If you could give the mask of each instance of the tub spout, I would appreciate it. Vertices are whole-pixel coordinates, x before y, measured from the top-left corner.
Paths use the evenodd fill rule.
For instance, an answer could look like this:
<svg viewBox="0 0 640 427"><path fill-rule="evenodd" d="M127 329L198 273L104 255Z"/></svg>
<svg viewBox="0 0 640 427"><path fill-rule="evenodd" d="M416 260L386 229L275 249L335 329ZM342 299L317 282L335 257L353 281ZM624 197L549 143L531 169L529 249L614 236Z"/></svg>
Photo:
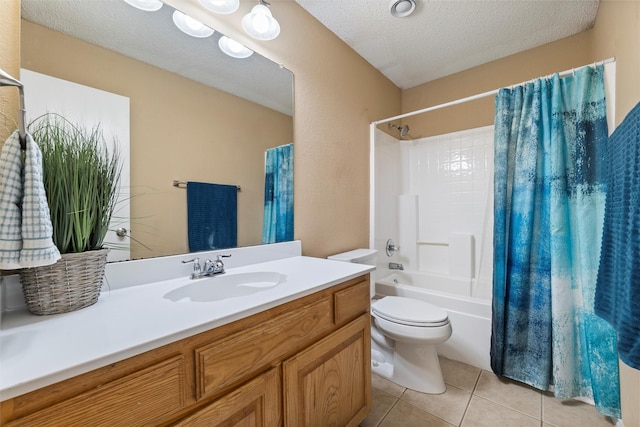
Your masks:
<svg viewBox="0 0 640 427"><path fill-rule="evenodd" d="M399 263L389 262L388 267L391 270L404 270L403 264L401 263Z"/></svg>

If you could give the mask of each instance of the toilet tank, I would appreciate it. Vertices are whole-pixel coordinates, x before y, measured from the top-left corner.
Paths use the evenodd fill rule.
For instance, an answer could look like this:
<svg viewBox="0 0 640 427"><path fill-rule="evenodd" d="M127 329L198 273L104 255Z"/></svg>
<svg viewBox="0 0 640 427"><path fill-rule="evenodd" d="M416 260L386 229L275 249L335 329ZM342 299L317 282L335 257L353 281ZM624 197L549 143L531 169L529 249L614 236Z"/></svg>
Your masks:
<svg viewBox="0 0 640 427"><path fill-rule="evenodd" d="M377 249L356 249L349 251L329 256L328 259L337 261L357 263L362 264L376 266ZM375 295L375 272L370 272L370 295L372 299Z"/></svg>

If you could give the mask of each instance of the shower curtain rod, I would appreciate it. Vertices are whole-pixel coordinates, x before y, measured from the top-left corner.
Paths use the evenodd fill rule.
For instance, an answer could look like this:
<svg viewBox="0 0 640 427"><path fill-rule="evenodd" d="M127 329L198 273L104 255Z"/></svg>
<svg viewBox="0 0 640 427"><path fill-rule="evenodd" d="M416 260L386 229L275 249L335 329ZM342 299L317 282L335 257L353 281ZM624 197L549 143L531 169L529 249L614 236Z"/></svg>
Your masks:
<svg viewBox="0 0 640 427"><path fill-rule="evenodd" d="M496 95L500 89L496 89L490 91L441 104L399 115L393 117L372 122L372 125L376 125L386 123L391 121L408 117L444 108L472 101L494 95ZM584 66L597 66L597 65L610 63L615 61L615 56L607 59L589 64ZM561 77L574 73L576 68L570 69L557 73ZM528 80L519 84L503 86L506 87L514 87L533 80ZM578 68L585 67L583 66Z"/></svg>

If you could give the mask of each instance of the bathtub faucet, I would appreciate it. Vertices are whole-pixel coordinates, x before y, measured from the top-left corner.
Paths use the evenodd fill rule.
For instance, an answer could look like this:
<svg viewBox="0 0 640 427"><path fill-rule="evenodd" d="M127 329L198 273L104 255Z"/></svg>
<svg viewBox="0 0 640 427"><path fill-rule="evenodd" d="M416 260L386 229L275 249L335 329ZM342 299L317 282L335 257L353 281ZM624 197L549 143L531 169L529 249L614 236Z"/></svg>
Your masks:
<svg viewBox="0 0 640 427"><path fill-rule="evenodd" d="M394 270L404 270L403 264L401 263L399 263L389 262L388 267L389 269Z"/></svg>

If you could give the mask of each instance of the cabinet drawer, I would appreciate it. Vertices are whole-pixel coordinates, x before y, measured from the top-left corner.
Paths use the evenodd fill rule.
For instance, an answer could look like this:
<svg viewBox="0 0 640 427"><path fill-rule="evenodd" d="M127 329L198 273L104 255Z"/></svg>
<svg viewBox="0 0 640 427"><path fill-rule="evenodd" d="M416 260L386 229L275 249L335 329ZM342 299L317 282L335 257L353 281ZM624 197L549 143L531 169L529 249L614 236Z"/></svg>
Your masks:
<svg viewBox="0 0 640 427"><path fill-rule="evenodd" d="M278 316L246 330L240 331L224 339L199 348L195 349L196 373L196 394L198 399L215 392L271 365L286 355L301 348L305 344L310 342L317 336L333 328L333 310L332 295L327 295L321 299Z"/></svg>
<svg viewBox="0 0 640 427"><path fill-rule="evenodd" d="M335 316L335 323L338 325L354 318L368 311L370 303L370 284L368 279L367 279L348 288L338 291L334 294Z"/></svg>
<svg viewBox="0 0 640 427"><path fill-rule="evenodd" d="M7 424L6 427L23 426L108 426L120 425L133 426L153 425L159 423L168 415L183 408L185 404L185 372L183 356L177 356L79 395L75 397Z"/></svg>
<svg viewBox="0 0 640 427"><path fill-rule="evenodd" d="M279 368L272 369L201 409L177 423L173 427L196 426L210 427L223 426L241 426L276 427L280 425L281 419L281 385Z"/></svg>

